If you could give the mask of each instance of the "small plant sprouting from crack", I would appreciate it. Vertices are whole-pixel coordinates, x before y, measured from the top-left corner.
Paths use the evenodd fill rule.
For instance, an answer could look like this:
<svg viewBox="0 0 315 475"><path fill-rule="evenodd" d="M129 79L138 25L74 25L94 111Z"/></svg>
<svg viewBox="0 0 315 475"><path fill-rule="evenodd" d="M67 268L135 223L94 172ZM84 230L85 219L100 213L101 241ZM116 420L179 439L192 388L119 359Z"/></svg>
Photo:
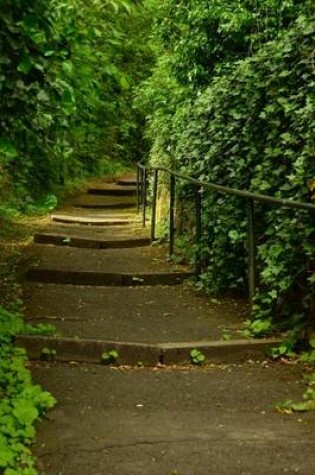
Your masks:
<svg viewBox="0 0 315 475"><path fill-rule="evenodd" d="M197 349L194 349L190 351L190 358L192 363L197 366L201 366L205 361L206 359L205 355L203 355L201 351Z"/></svg>
<svg viewBox="0 0 315 475"><path fill-rule="evenodd" d="M54 361L55 359L57 354L56 350L45 347L44 347L41 352L41 360L44 361Z"/></svg>
<svg viewBox="0 0 315 475"><path fill-rule="evenodd" d="M111 350L107 352L103 352L101 356L101 360L103 364L107 365L116 363L119 357L119 353L114 349Z"/></svg>

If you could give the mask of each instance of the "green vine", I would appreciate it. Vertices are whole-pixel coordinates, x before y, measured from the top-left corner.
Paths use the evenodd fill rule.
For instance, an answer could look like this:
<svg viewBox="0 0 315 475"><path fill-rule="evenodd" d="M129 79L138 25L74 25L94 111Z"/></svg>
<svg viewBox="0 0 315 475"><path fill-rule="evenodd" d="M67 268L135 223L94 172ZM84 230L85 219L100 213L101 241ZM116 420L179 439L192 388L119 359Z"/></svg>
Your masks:
<svg viewBox="0 0 315 475"><path fill-rule="evenodd" d="M48 409L54 406L56 402L52 395L45 391L39 386L32 383L31 374L25 365L26 355L23 349L14 347L14 335L24 330L24 324L21 316L7 311L0 306L0 448L0 471L5 475L36 475L35 462L29 447L35 440L35 429L34 425L37 419L43 416Z"/></svg>
<svg viewBox="0 0 315 475"><path fill-rule="evenodd" d="M158 15L154 32L158 53L157 65L150 79L144 81L138 100L147 114L149 122L148 134L152 141L151 156L152 163L168 164L185 173L207 181L287 199L312 202L313 196L315 171L314 152L315 146L314 85L315 77L314 56L315 22L313 2L308 1L244 0L237 3L229 0L222 1L178 2L169 0L158 6ZM248 331L256 336L265 335L276 329L287 330L308 320L314 292L314 216L310 213L257 204L255 210L258 279L253 322L248 325ZM202 285L212 291L245 291L247 286L246 203L238 198L216 193L204 192L202 197L203 215L203 234L200 254L203 259ZM190 203L190 190L182 184L180 199ZM191 222L189 216L183 232L190 232Z"/></svg>

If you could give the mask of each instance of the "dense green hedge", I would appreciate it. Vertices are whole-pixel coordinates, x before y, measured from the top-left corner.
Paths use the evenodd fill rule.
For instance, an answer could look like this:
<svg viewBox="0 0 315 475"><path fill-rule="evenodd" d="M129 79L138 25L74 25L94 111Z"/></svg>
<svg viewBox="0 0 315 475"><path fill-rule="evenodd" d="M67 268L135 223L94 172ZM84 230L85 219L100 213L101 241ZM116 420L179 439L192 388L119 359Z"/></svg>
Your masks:
<svg viewBox="0 0 315 475"><path fill-rule="evenodd" d="M151 62L151 54L144 40L146 35L150 17L141 3L127 0L94 0L88 3L82 0L0 0L0 113L1 119L0 142L0 197L3 204L13 200L23 207L48 191L70 179L91 174L101 173L111 159L133 160L141 155L144 144L141 134L143 119L132 107L133 85L144 77Z"/></svg>
<svg viewBox="0 0 315 475"><path fill-rule="evenodd" d="M314 12L309 1L285 1L264 0L258 4L252 0L236 2L226 1L176 2L169 0L160 7L160 17L156 23L155 38L158 45L159 60L151 78L144 83L139 98L140 103L147 112L149 123L148 134L152 141L151 160L156 163L168 163L187 173L206 180L234 187L299 201L309 201L315 173L315 97L314 93L315 75L314 49L315 31ZM307 311L313 293L312 276L308 273L314 254L314 217L306 213L278 209L270 206L257 205L256 210L258 249L259 291L255 308L256 321L253 331L268 330L274 317L286 324L290 315L295 321ZM202 252L206 266L201 277L207 288L218 291L244 288L247 282L245 238L246 230L245 203L239 199L208 193L203 196L204 216L204 231Z"/></svg>

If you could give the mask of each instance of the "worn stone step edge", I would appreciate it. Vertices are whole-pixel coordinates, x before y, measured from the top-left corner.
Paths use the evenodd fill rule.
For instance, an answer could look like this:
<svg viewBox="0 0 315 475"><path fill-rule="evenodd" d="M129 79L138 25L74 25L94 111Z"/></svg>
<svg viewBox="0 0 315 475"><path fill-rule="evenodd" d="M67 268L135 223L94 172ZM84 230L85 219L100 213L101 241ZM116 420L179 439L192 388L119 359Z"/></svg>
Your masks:
<svg viewBox="0 0 315 475"><path fill-rule="evenodd" d="M87 190L88 195L107 196L136 196L137 192L137 188L133 186L127 186L129 187L115 189L114 186L112 189L108 188L91 188Z"/></svg>
<svg viewBox="0 0 315 475"><path fill-rule="evenodd" d="M142 247L149 246L151 242L150 238L137 238L115 239L100 239L86 238L49 233L36 233L34 236L34 243L43 244L49 244L58 246L69 247L83 248L96 249L106 249L129 248Z"/></svg>
<svg viewBox="0 0 315 475"><path fill-rule="evenodd" d="M202 341L175 343L152 344L98 340L60 337L17 335L15 341L15 346L25 348L28 358L32 360L40 360L42 356L42 349L47 348L56 352L55 361L69 362L74 361L92 363L101 363L101 355L114 349L119 354L116 365L137 365L154 366L158 364L173 365L171 364L184 365L191 363L190 351L194 349L200 350L205 357L208 364L232 364L241 363L249 360L260 361L266 358L266 352L268 348L277 346L281 343L280 339L222 341Z"/></svg>
<svg viewBox="0 0 315 475"><path fill-rule="evenodd" d="M31 267L28 271L26 275L27 280L34 282L79 285L102 286L138 286L142 285L146 286L155 285L178 285L183 283L183 281L195 275L193 272L164 272L156 273L152 272L148 273L112 273L89 271L77 271L53 269L43 269L35 267Z"/></svg>
<svg viewBox="0 0 315 475"><path fill-rule="evenodd" d="M118 219L108 218L94 218L80 217L72 216L56 215L52 215L51 218L52 221L55 222L67 224L78 224L86 226L114 226L129 225L135 223L135 219L122 219L116 218Z"/></svg>
<svg viewBox="0 0 315 475"><path fill-rule="evenodd" d="M136 202L122 202L102 203L84 203L76 202L72 205L76 208L89 209L128 209L135 208L136 206Z"/></svg>
<svg viewBox="0 0 315 475"><path fill-rule="evenodd" d="M123 179L117 179L115 184L128 187L133 187L137 186L137 182L136 178L134 179L125 179L121 178Z"/></svg>

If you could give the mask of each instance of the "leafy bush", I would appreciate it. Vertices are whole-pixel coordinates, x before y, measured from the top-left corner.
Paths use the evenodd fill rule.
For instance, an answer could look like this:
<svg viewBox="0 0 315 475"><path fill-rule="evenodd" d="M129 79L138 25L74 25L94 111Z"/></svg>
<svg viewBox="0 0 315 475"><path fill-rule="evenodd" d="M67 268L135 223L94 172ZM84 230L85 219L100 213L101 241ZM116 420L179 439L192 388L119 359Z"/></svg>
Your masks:
<svg viewBox="0 0 315 475"><path fill-rule="evenodd" d="M52 395L32 383L30 371L25 366L26 356L24 350L13 346L13 336L22 330L24 325L20 315L10 313L0 306L0 444L1 448L0 455L0 471L6 475L12 475L17 474L32 475L37 473L34 467L34 460L28 446L35 441L35 431L34 424L37 419L45 414L46 410L54 406L56 402Z"/></svg>
<svg viewBox="0 0 315 475"><path fill-rule="evenodd" d="M69 180L91 174L102 174L104 166L109 160L132 160L139 157L145 146L142 136L143 117L132 107L133 86L144 77L152 63L150 49L143 40L147 33L150 17L142 2L135 3L129 0L94 0L88 4L82 0L20 0L16 1L4 0L0 2L0 88L2 100L0 104L1 125L0 140L0 203L11 201L20 208L31 208L36 200Z"/></svg>
<svg viewBox="0 0 315 475"><path fill-rule="evenodd" d="M149 119L148 135L152 140L151 162L169 165L203 180L297 201L310 201L314 184L314 131L315 127L314 106L314 53L315 23L313 3L307 0L280 2L269 0L261 2L243 0L236 5L230 0L210 2L177 2L169 0L159 7L159 15L155 28L155 40L158 46L158 61L151 78L144 82L139 100ZM312 296L314 278L309 272L314 255L313 237L315 229L312 213L282 209L257 203L255 211L257 240L258 290L254 310L257 321L253 328L255 334L269 332L275 322L289 327L288 316L294 316L295 323L302 314L307 314ZM245 289L247 284L246 221L246 203L239 198L216 193L203 192L203 236L201 254L204 260L204 271L201 278L207 288L215 291ZM190 190L184 185L180 192L189 202Z"/></svg>

